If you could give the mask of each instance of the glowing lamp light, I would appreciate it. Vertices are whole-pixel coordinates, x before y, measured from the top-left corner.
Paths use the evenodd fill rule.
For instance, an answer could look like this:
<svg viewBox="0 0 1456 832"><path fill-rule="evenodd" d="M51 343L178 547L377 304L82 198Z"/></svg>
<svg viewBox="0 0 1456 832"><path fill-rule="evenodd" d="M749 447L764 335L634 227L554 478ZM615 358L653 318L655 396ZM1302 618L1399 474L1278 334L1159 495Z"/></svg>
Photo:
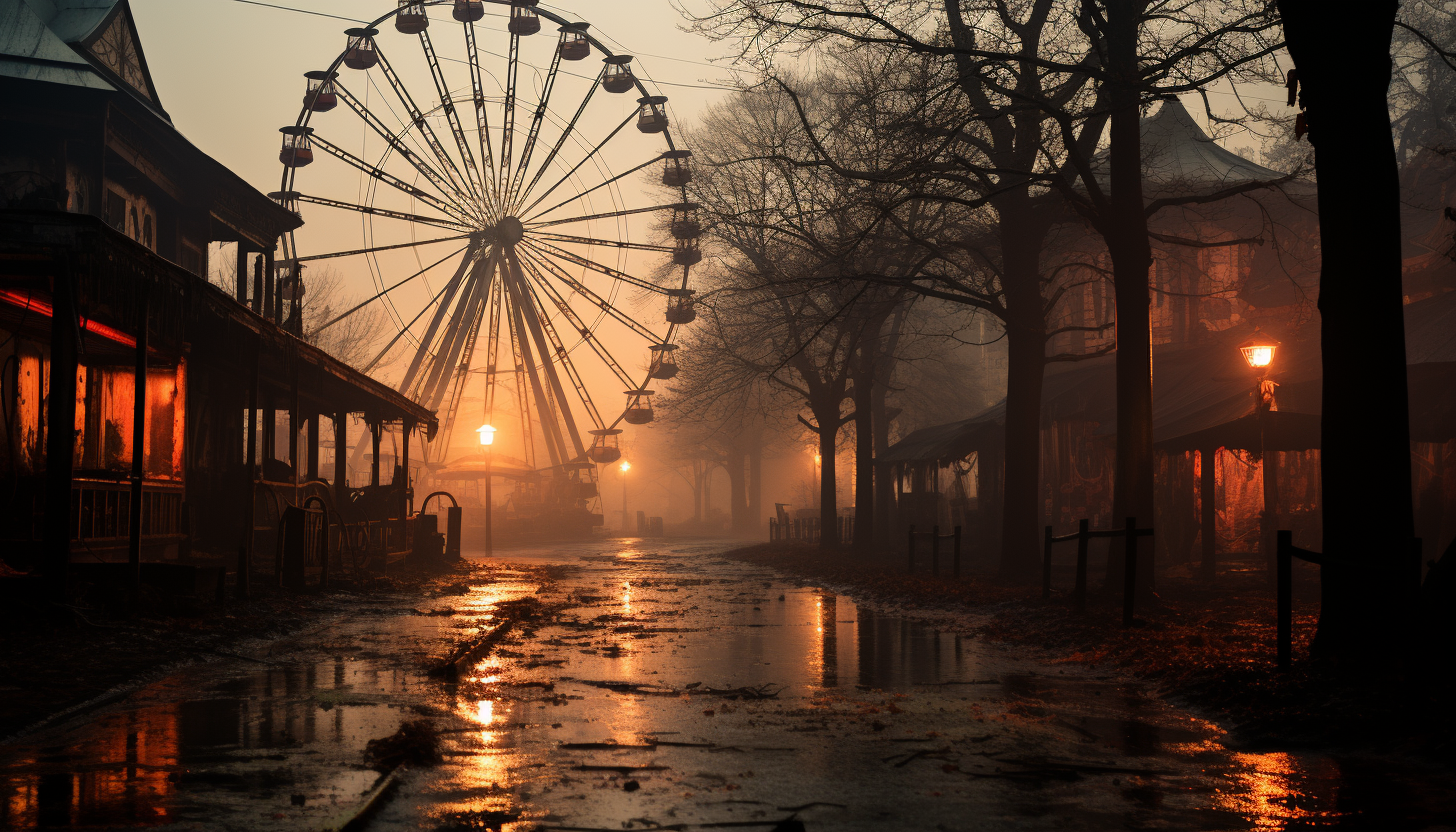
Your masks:
<svg viewBox="0 0 1456 832"><path fill-rule="evenodd" d="M631 469L630 463L624 460L619 467L621 472L625 473Z"/></svg>
<svg viewBox="0 0 1456 832"><path fill-rule="evenodd" d="M1257 332L1255 338L1240 347L1241 352L1245 360L1251 369L1260 370L1266 369L1272 365L1279 343L1268 340L1261 340Z"/></svg>
<svg viewBox="0 0 1456 832"><path fill-rule="evenodd" d="M814 456L814 464L818 465L822 464L822 455L817 452Z"/></svg>
<svg viewBox="0 0 1456 832"><path fill-rule="evenodd" d="M477 431L482 446L489 446L493 444L494 435L497 429L487 424L480 427Z"/></svg>

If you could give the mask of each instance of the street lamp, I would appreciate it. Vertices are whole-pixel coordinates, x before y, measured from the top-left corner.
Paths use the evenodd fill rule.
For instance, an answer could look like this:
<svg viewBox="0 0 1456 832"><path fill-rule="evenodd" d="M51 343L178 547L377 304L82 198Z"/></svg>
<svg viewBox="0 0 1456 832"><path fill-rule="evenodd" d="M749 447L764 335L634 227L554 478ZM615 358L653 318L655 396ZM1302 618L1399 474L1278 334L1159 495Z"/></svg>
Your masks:
<svg viewBox="0 0 1456 832"><path fill-rule="evenodd" d="M481 446L485 448L486 458L485 499L485 553L487 557L493 556L493 531L492 527L493 503L492 487L493 439L497 429L486 423L477 429Z"/></svg>
<svg viewBox="0 0 1456 832"><path fill-rule="evenodd" d="M627 494L627 479L626 474L632 467L629 461L623 460L619 466L622 484L622 500L623 504L622 511L623 522L622 529L624 535L629 534Z"/></svg>
<svg viewBox="0 0 1456 832"><path fill-rule="evenodd" d="M1279 342L1268 338L1256 329L1252 338L1239 347L1246 364L1256 373L1255 390L1255 414L1259 436L1259 452L1262 466L1261 473L1263 500L1263 510L1261 518L1261 546L1270 578L1274 577L1275 557L1275 527L1278 521L1278 475L1274 459L1270 457L1267 446L1267 413L1272 409L1276 384L1266 377L1274 362Z"/></svg>

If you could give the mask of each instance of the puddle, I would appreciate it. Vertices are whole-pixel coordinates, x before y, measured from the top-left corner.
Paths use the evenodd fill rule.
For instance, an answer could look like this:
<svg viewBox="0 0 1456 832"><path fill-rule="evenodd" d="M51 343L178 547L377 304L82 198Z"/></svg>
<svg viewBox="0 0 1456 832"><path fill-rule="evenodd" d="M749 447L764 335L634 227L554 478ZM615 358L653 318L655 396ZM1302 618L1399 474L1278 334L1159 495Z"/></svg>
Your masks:
<svg viewBox="0 0 1456 832"><path fill-rule="evenodd" d="M571 571L538 597L562 611L507 640L457 685L426 678L421 663L493 618L497 604L537 593L527 573L502 570L461 596L371 603L371 611L270 649L263 662L221 661L182 670L105 709L0 749L0 828L321 829L353 809L378 775L363 765L363 746L411 719L430 718L443 733L443 765L408 773L369 829L649 828L654 825L763 827L795 815L811 830L959 829L1430 830L1456 826L1450 776L1379 761L1226 750L1216 728L1133 687L1077 670L1042 667L963 637L862 607L849 597L788 583L759 568L719 560L720 544L657 546L630 541L619 545L541 547L503 555L527 565L567 564ZM412 605L426 611L449 607L452 615L415 615Z"/></svg>

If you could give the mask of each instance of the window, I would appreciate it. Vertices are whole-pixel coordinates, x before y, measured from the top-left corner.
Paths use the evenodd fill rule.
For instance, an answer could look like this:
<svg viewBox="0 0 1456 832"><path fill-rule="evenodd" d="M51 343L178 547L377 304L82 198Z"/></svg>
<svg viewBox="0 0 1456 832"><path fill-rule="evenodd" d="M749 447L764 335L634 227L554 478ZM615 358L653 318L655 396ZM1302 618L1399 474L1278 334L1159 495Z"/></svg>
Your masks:
<svg viewBox="0 0 1456 832"><path fill-rule="evenodd" d="M126 199L114 190L107 189L105 194L103 208L103 220L114 229L122 233L126 233L126 221L127 203Z"/></svg>

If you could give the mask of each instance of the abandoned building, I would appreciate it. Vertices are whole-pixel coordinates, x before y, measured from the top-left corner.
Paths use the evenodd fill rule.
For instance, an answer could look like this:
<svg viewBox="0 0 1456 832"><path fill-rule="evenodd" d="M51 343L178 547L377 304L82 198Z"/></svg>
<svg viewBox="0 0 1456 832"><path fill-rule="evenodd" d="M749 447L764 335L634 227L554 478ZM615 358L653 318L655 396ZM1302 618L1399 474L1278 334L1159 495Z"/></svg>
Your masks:
<svg viewBox="0 0 1456 832"><path fill-rule="evenodd" d="M0 138L0 417L0 548L8 582L42 581L56 600L80 585L146 580L246 593L250 580L292 580L395 556L410 548L412 496L407 477L379 471L380 436L393 431L407 472L410 436L435 431L435 415L302 340L297 323L301 291L285 291L273 256L280 236L303 223L297 214L262 193L187 141L173 126L154 87L127 0L0 0L0 98L7 102ZM207 282L209 243L236 242L239 280L226 290ZM348 483L344 449L361 444L374 450L368 481Z"/></svg>

